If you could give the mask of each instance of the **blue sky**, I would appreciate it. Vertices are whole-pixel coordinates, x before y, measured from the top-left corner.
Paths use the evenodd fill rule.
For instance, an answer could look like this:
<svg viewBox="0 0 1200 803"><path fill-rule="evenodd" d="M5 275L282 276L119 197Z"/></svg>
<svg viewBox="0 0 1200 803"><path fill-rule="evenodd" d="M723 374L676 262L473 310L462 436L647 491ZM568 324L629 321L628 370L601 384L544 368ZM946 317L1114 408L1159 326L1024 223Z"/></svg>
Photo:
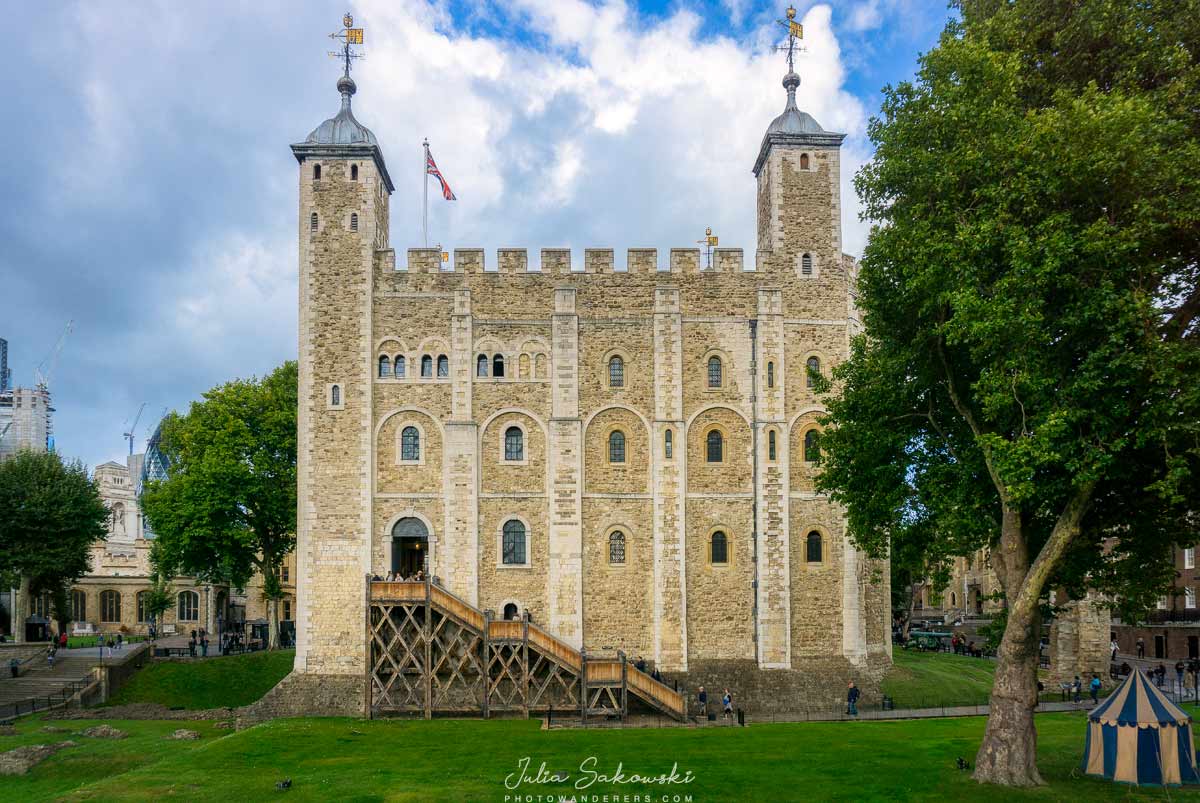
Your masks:
<svg viewBox="0 0 1200 803"><path fill-rule="evenodd" d="M262 374L296 353L296 163L287 148L337 111L337 64L325 55L347 3L277 1L184 3L55 3L39 8L36 36L12 36L0 53L0 67L9 77L0 118L0 140L8 157L0 178L0 337L8 338L15 383L28 385L68 319L76 321L52 381L58 450L92 465L124 455L123 426L146 401L137 449L163 409L183 409L205 389L234 377ZM667 249L690 244L710 225L727 245L753 252L754 183L750 171L763 130L783 106L783 58L769 49L780 40L783 5L731 0L607 3L578 0L357 0L348 6L366 31L366 58L356 65L355 115L377 134L395 184L390 231L398 256L420 243L421 139L429 136L437 162L461 200L430 203L431 238L446 247L511 247L591 247ZM919 0L795 3L806 26L807 51L797 60L800 105L829 130L844 131L842 192L845 249L859 254L867 233L849 182L871 151L864 132L885 85L911 77L918 54L932 48L950 12L943 3Z"/></svg>

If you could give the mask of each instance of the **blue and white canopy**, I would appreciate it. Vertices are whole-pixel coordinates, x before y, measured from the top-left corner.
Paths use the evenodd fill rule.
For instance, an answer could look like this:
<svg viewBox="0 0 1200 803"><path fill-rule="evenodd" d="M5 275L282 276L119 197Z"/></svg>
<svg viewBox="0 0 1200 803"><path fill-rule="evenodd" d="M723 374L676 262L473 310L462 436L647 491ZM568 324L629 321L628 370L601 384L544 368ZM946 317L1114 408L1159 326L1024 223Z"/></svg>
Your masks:
<svg viewBox="0 0 1200 803"><path fill-rule="evenodd" d="M1200 776L1197 772L1190 716L1171 701L1140 672L1135 671L1103 702L1090 712L1082 769L1086 774L1105 777L1115 781L1141 785L1175 785L1200 783Z"/></svg>

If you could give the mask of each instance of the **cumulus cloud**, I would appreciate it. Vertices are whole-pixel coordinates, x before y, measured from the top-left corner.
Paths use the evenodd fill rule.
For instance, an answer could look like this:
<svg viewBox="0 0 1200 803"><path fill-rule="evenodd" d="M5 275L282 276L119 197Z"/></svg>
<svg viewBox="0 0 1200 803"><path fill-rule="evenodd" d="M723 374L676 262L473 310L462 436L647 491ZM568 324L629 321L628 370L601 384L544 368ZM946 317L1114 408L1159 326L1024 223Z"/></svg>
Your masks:
<svg viewBox="0 0 1200 803"><path fill-rule="evenodd" d="M55 381L59 449L94 464L122 455L121 423L145 400L151 412L184 407L209 387L237 376L261 374L296 354L296 165L287 147L337 111L337 64L323 56L343 8L266 0L255 4L57 4L47 8L46 40L21 40L0 51L0 68L12 77L9 101L0 111L0 145L18 155L0 176L7 214L0 217L0 337L8 337L15 378L26 385L68 317L77 321ZM430 238L447 248L462 247L527 247L534 262L541 247L611 248L657 247L664 262L671 247L690 246L710 225L726 244L755 252L755 182L750 172L764 129L783 108L783 59L770 49L780 36L774 17L746 0L723 0L716 22L679 3L664 16L648 16L617 0L515 0L504 4L503 24L482 27L452 16L440 0L356 0L351 10L367 30L367 58L355 65L355 114L377 134L397 189L392 199L391 243L402 253L421 239L422 138L428 137L440 167L461 200L450 204L430 192ZM865 237L850 179L868 155L863 104L847 88L847 67L829 5L804 8L807 52L798 58L799 104L826 128L847 133L842 162L844 248L857 253ZM845 24L866 26L871 14L856 7Z"/></svg>

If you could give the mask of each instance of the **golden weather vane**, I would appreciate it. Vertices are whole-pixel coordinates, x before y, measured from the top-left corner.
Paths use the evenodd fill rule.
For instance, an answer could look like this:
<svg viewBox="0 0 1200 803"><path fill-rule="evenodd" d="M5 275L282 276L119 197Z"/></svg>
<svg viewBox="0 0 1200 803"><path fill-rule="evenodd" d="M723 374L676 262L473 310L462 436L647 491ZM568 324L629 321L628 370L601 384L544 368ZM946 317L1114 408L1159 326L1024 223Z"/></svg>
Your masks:
<svg viewBox="0 0 1200 803"><path fill-rule="evenodd" d="M794 72L794 53L798 50L803 53L804 47L797 47L797 41L803 39L803 25L795 20L797 10L790 5L786 11L786 20L778 20L777 22L788 30L788 44L777 46L774 50L787 53L789 72Z"/></svg>
<svg viewBox="0 0 1200 803"><path fill-rule="evenodd" d="M345 65L345 74L349 75L352 59L365 57L363 53L352 51L350 45L362 45L364 41L364 29L353 27L353 18L350 13L346 13L343 18L343 28L329 35L331 39L339 40L343 42L341 50L328 52L331 57L344 59Z"/></svg>

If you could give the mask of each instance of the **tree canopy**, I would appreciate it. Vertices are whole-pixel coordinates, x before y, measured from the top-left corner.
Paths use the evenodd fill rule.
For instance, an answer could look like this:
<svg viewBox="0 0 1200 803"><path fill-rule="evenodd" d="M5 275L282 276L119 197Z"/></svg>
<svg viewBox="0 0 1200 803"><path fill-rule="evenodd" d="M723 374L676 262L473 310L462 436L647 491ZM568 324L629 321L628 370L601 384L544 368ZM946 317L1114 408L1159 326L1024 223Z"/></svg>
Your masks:
<svg viewBox="0 0 1200 803"><path fill-rule="evenodd" d="M54 596L59 620L69 619L68 607L62 604L67 586L90 571L90 546L105 537L110 512L102 501L96 485L81 462L65 462L57 453L24 451L0 463L0 577L6 588L19 587L26 593L48 591ZM13 621L14 631L22 623Z"/></svg>
<svg viewBox="0 0 1200 803"><path fill-rule="evenodd" d="M1040 603L1052 587L1080 596L1086 586L1113 592L1129 607L1145 606L1170 580L1170 548L1197 541L1200 488L1200 294L1197 284L1200 223L1198 23L1200 10L1105 0L964 0L934 50L922 57L916 80L886 89L882 110L868 129L877 151L855 180L868 219L875 222L861 265L858 296L866 333L835 373L819 484L846 507L850 534L861 547L876 555L919 546L935 555L965 554L986 545L1005 594L1008 618L999 653L991 721L977 761L977 778L1005 783L1037 783L1033 721Z"/></svg>
<svg viewBox="0 0 1200 803"><path fill-rule="evenodd" d="M183 573L244 588L256 571L263 576L265 594L271 604L272 644L275 640L275 602L281 596L278 575L283 558L295 547L297 366L292 360L261 379L236 380L206 392L202 401L193 403L186 415L172 414L162 424L159 446L169 466L167 479L147 484L141 500L146 519L157 538L155 557L157 571L164 574Z"/></svg>

